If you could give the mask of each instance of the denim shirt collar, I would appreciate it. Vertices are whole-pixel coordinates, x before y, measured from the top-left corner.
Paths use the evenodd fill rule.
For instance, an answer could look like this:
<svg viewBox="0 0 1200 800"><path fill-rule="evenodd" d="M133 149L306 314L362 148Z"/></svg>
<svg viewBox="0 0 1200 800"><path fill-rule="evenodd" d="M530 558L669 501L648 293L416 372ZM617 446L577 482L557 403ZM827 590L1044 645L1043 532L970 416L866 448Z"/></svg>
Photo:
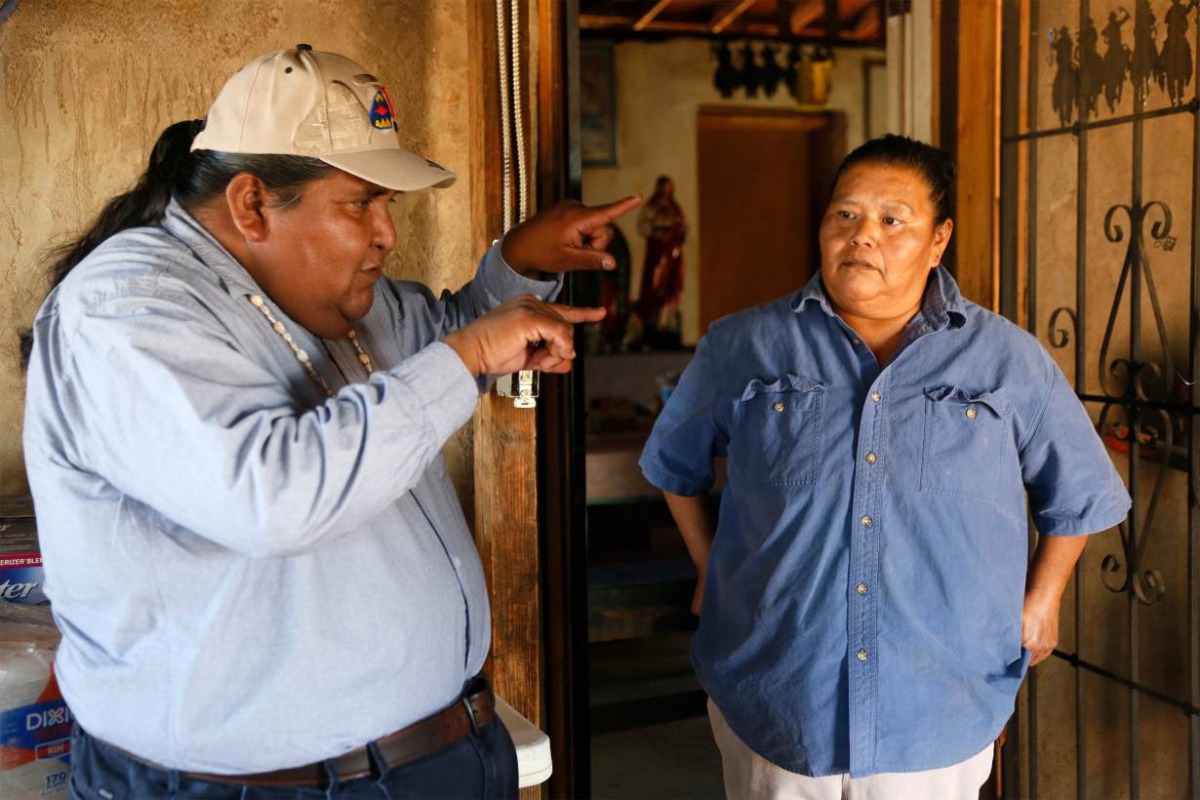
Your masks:
<svg viewBox="0 0 1200 800"><path fill-rule="evenodd" d="M932 331L940 330L948 326L959 328L966 322L966 305L954 278L944 266L938 266L931 274L927 282L920 311L915 319ZM804 288L795 297L792 303L793 310L798 313L802 311L811 303L817 304L827 315L837 316L824 289L819 270Z"/></svg>
<svg viewBox="0 0 1200 800"><path fill-rule="evenodd" d="M238 296L262 293L262 289L246 269L217 240L213 235L172 197L165 209L161 226L194 253L196 257L217 275L223 288L231 295Z"/></svg>

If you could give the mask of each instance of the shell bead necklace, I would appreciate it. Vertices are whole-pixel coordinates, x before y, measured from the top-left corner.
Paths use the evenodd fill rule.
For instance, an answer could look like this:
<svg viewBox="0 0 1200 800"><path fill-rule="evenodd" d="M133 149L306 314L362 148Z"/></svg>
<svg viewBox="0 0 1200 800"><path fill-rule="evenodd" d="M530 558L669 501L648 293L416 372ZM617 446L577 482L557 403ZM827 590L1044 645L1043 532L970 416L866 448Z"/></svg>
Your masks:
<svg viewBox="0 0 1200 800"><path fill-rule="evenodd" d="M249 296L249 302L262 313L276 334L288 345L296 359L306 371L312 380L322 388L329 397L335 397L335 392L325 379L318 373L308 353L298 344L282 322L275 317L262 296L255 294ZM372 361L362 346L355 331L351 329L347 335L357 354L358 359L369 374L374 371Z"/></svg>

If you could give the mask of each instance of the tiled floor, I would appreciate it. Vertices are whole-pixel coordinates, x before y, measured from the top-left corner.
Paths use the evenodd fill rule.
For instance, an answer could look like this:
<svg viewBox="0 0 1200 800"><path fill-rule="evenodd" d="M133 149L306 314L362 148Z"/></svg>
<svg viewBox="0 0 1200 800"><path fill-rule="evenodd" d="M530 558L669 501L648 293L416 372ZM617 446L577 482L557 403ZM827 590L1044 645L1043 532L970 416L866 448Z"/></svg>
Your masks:
<svg viewBox="0 0 1200 800"><path fill-rule="evenodd" d="M649 639L593 644L591 663L591 696L593 731L591 749L592 796L597 800L672 800L690 798L720 798L724 797L719 757L704 710L704 699L691 668L688 652L689 633L663 635Z"/></svg>
<svg viewBox="0 0 1200 800"><path fill-rule="evenodd" d="M719 755L713 740L707 717L692 718L597 736L592 739L592 777L593 797L597 800L663 800L679 798L724 798Z"/></svg>

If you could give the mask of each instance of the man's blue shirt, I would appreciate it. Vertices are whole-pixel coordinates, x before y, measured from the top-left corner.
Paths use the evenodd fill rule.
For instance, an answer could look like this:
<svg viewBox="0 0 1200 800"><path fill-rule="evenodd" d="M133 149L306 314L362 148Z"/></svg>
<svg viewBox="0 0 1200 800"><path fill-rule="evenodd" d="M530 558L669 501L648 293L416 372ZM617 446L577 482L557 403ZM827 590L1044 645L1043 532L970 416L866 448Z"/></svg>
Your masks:
<svg viewBox="0 0 1200 800"><path fill-rule="evenodd" d="M55 657L56 678L77 722L94 737L170 769L228 774L269 771L331 758L425 718L454 702L466 682L482 668L490 643L490 614L483 568L440 452L450 435L471 418L481 387L443 337L515 295L556 296L559 281L533 281L511 270L494 245L467 286L438 296L419 284L381 278L369 313L355 324L356 336L376 367L370 374L348 338L321 340L268 301L279 324L337 396L330 397L250 299L265 293L246 269L188 212L172 200L160 224L128 229L107 239L50 293L36 319L25 412L24 449L46 570L46 590L63 637Z"/></svg>
<svg viewBox="0 0 1200 800"><path fill-rule="evenodd" d="M872 352L832 310L818 277L796 294L713 323L654 427L640 463L649 482L673 494L696 495L714 486L714 457L727 457L728 484L722 496L693 656L701 682L738 736L760 755L783 768L810 776L918 771L954 765L979 752L1006 725L1029 660L1020 629L1028 551L1028 512L1042 535L1079 535L1108 529L1123 520L1131 501L1082 405L1049 355L1034 338L1005 319L963 299L950 273L939 267L929 279L921 311L908 325L892 361L881 370Z"/></svg>

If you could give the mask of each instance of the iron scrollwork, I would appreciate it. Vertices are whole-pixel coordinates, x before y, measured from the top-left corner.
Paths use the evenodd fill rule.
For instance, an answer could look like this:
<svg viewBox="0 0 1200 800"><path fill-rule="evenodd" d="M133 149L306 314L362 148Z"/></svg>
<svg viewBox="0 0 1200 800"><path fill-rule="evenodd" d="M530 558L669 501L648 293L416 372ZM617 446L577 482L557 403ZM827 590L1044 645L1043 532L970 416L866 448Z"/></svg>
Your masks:
<svg viewBox="0 0 1200 800"><path fill-rule="evenodd" d="M1160 571L1144 568L1143 559L1152 531L1167 471L1175 454L1176 428L1170 411L1162 407L1154 408L1144 405L1158 401L1171 402L1170 394L1182 378L1176 372L1164 316L1146 247L1145 228L1150 223L1149 236L1158 244L1169 238L1173 217L1167 204L1156 200L1137 206L1118 204L1109 209L1103 221L1107 241L1117 244L1126 240L1125 230L1116 218L1120 211L1128 217L1130 228L1124 262L1102 340L1098 363L1100 383L1105 398L1098 423L1099 430L1110 446L1130 452L1134 470L1141 459L1158 463L1148 504L1136 534L1127 522L1119 525L1122 555L1107 554L1100 565L1104 586L1114 592L1133 592L1140 602L1149 605L1159 602L1167 591ZM1110 359L1109 354L1116 323L1129 289L1131 310L1141 301L1143 282L1156 329L1158 361L1140 361L1140 346L1134 346L1140 335L1139 314L1131 312L1131 357ZM1113 419L1115 409L1124 419Z"/></svg>
<svg viewBox="0 0 1200 800"><path fill-rule="evenodd" d="M1149 503L1141 528L1142 534L1134 540L1126 523L1122 522L1118 526L1122 555L1109 554L1104 557L1100 566L1102 581L1106 588L1117 593L1132 591L1142 604L1152 605L1160 601L1166 592L1165 583L1159 570L1142 568L1144 553L1149 541L1166 472L1167 461L1164 457L1157 471ZM1127 407L1118 401L1105 403L1101 411L1098 427L1107 433L1110 443L1117 442L1133 450L1135 437L1139 447L1159 449L1164 453L1170 453L1175 441L1169 413L1161 409L1151 410L1158 425L1144 421L1145 412L1138 410L1132 425L1110 421L1110 412L1115 409L1122 413L1127 413Z"/></svg>
<svg viewBox="0 0 1200 800"><path fill-rule="evenodd" d="M1060 307L1053 312L1050 317L1047 334L1048 340L1051 347L1057 349L1065 348L1072 340L1071 333L1078 330L1078 322L1074 310L1067 307ZM1070 324L1069 328L1062 325L1059 320L1064 314L1068 319Z"/></svg>

